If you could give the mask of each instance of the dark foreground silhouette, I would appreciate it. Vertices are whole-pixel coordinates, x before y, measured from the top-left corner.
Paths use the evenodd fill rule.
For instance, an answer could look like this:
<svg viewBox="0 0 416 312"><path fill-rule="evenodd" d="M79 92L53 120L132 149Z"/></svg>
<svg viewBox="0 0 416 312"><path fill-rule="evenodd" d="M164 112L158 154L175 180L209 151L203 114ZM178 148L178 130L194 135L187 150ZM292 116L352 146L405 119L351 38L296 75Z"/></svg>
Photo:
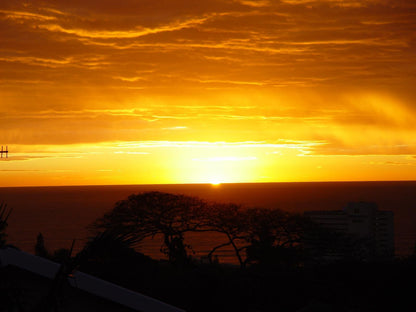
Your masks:
<svg viewBox="0 0 416 312"><path fill-rule="evenodd" d="M260 209L247 209L243 211L239 206L206 203L197 199L176 195L151 192L132 196L116 204L115 208L92 225L95 235L78 254L73 256L69 250L61 249L51 254L45 247L43 237L39 234L35 250L37 254L65 264L68 271L79 270L190 311L414 311L414 282L416 278L416 255L400 259L365 259L354 253L354 257L350 257L351 238L342 237L319 228L297 215ZM224 235L224 243L217 246L226 244L234 249L239 265L229 265L195 259L188 254L192 247L186 242L184 233L190 231L216 231ZM155 261L136 250L142 239L161 234L162 251L166 252L167 260ZM15 302L24 301L16 290L11 291L1 283L0 295L0 311L8 311L1 302L7 302L9 307ZM1 245L6 245L5 229L8 219L3 217L0 227ZM315 242L318 238L327 242L310 252L311 236ZM328 261L327 254L335 249L337 254L342 253L346 256ZM0 216L8 216L3 205ZM348 239L348 249L341 248Z"/></svg>

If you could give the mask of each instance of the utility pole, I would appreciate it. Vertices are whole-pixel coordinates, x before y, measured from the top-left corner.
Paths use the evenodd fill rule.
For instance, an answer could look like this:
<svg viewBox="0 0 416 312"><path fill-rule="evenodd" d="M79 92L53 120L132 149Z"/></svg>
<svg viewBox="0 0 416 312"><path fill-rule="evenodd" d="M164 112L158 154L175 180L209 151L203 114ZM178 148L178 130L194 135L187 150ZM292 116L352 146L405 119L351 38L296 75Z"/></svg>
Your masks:
<svg viewBox="0 0 416 312"><path fill-rule="evenodd" d="M8 158L8 146L5 147L5 150L2 144L0 154L1 154L1 158ZM3 157L3 154L5 154L5 157Z"/></svg>

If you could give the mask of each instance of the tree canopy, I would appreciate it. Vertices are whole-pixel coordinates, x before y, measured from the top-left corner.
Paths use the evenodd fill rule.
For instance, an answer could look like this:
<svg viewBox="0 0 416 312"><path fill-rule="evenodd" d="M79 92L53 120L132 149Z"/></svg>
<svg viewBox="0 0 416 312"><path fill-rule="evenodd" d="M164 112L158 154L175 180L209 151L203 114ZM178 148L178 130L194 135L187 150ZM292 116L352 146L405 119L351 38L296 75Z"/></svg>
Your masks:
<svg viewBox="0 0 416 312"><path fill-rule="evenodd" d="M129 196L128 199L120 201L115 205L114 209L107 213L93 224L93 228L101 230L114 230L125 234L138 245L143 239L161 234L163 238L161 250L168 256L170 262L179 264L187 261L187 252L192 246L184 244L184 234L187 232L196 231L201 229L203 216L207 203L195 197L158 192L148 192Z"/></svg>
<svg viewBox="0 0 416 312"><path fill-rule="evenodd" d="M132 243L137 246L146 238L162 237L161 242L161 251L165 253L171 263L183 265L189 260L188 253L193 247L185 241L185 234L189 232L213 232L220 233L223 239L207 253L209 259L219 250L226 247L231 247L242 268L248 263L263 263L271 251L292 249L300 244L302 236L302 217L276 209L245 208L240 205L232 204L207 202L196 197L158 192L147 192L129 196L126 200L118 201L114 208L101 218L96 220L92 227L96 231L114 231L121 234Z"/></svg>

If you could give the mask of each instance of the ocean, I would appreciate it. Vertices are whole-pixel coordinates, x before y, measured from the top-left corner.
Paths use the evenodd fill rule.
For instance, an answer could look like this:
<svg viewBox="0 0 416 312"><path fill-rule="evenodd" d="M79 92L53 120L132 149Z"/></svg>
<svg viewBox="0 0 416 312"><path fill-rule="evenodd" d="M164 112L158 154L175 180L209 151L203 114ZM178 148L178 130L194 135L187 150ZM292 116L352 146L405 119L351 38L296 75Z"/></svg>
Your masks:
<svg viewBox="0 0 416 312"><path fill-rule="evenodd" d="M367 201L376 202L380 210L393 210L395 217L395 239L396 255L403 256L413 252L416 240L416 182L403 182L335 182L224 184L216 186L208 184L158 185L73 186L53 187L10 187L0 188L0 200L12 209L7 230L8 242L25 251L33 253L38 233L42 233L45 239L45 245L50 250L61 248L70 248L72 241L76 239L75 250L80 250L90 234L86 227L112 208L117 201L127 198L129 195L147 191L159 191L196 196L209 201L238 203L250 207L276 208L299 213L312 210L340 210L350 201ZM214 244L212 236L201 234L193 242L197 256L205 253ZM164 257L160 252L160 241L154 240L143 244L141 251L157 259ZM220 255L220 260L224 262L234 262L230 250L224 250Z"/></svg>

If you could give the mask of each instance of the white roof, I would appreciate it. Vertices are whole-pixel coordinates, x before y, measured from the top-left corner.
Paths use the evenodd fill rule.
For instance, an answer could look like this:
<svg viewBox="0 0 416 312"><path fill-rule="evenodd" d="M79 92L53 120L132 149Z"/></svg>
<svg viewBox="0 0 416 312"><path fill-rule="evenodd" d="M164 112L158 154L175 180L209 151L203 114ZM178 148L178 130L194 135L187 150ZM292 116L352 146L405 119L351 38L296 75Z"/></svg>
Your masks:
<svg viewBox="0 0 416 312"><path fill-rule="evenodd" d="M155 299L116 285L81 272L75 272L72 276L67 278L70 285L84 291L117 303L138 311L147 312L185 312L185 311ZM61 264L59 264L44 258L40 257L12 248L0 249L0 266L12 265L50 279L54 278Z"/></svg>

